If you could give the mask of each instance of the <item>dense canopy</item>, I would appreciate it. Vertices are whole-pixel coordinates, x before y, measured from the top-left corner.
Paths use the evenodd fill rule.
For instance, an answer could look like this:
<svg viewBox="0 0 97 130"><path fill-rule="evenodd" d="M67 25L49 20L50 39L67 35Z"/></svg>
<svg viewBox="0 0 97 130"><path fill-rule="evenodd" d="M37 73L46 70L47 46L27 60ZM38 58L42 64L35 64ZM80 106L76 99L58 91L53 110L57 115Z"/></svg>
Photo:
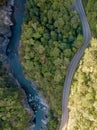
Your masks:
<svg viewBox="0 0 97 130"><path fill-rule="evenodd" d="M35 81L36 85L37 83L38 90L40 90L46 98L50 107L51 114L50 115L51 119L48 125L48 130L56 130L58 129L58 125L60 121L61 115L61 105L62 93L65 75L66 75L66 70L69 63L77 49L81 46L83 40L82 35L82 31L79 16L78 16L76 11L71 10L70 4L71 6L71 4L70 0L27 0L26 6L25 21L23 25L22 43L20 53L21 51L21 62L23 66L26 76L31 80Z"/></svg>
<svg viewBox="0 0 97 130"><path fill-rule="evenodd" d="M23 100L23 96L16 86L13 85L13 84L9 82L8 74L7 72L3 66L2 62L0 62L0 130L26 130L28 125L28 121L30 117L27 112L24 108L24 107L21 101Z"/></svg>
<svg viewBox="0 0 97 130"><path fill-rule="evenodd" d="M70 110L69 114L68 129L66 130L96 130L97 128L97 39L92 39L91 44L86 50L84 55L82 59L79 64L79 66L74 76L73 82L71 87L71 91L69 99L69 110Z"/></svg>

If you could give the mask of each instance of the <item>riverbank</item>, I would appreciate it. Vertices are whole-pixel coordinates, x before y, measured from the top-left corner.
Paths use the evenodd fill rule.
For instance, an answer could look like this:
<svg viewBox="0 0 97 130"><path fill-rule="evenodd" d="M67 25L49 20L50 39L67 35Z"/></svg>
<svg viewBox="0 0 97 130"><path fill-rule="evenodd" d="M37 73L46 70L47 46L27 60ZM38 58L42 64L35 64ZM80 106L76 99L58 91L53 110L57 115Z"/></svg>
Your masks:
<svg viewBox="0 0 97 130"><path fill-rule="evenodd" d="M27 111L30 115L33 115L33 112L29 105L27 101L27 98L25 93L21 88L21 86L17 80L14 76L11 69L8 59L7 54L6 56L6 51L8 47L8 45L10 42L10 40L12 36L12 31L11 29L14 24L12 20L12 17L14 10L13 11L14 6L14 2L13 0L9 0L7 4L8 5L4 5L0 7L0 62L4 63L3 64L3 68L6 69L7 73L8 71L8 76L9 82L10 82L16 86L18 87L19 91L21 91L22 94L24 98L23 97L22 104Z"/></svg>
<svg viewBox="0 0 97 130"><path fill-rule="evenodd" d="M23 104L24 99L24 95L23 94L17 87L17 85L13 84L14 83L10 81L7 69L6 68L2 62L0 60L0 129L3 130L5 129L9 130L7 129L13 130L13 129L17 130L21 129L19 130L27 130L28 128L31 124L30 125L30 120L32 113L28 113L28 112L25 108Z"/></svg>
<svg viewBox="0 0 97 130"><path fill-rule="evenodd" d="M12 37L11 26L13 26L13 23L11 19L12 19L12 14L13 10L12 9L13 5L11 1L7 1L9 2L5 4L7 5L4 5L0 6L0 61L3 62L4 65L9 72L9 67L10 65L8 63L6 52L7 47L10 41L11 35Z"/></svg>
<svg viewBox="0 0 97 130"><path fill-rule="evenodd" d="M8 5L1 6L0 9L0 61L2 61L4 65L3 65L9 72L9 76L11 81L15 83L15 85L18 84L16 85L20 87L20 85L16 79L14 77L10 69L10 64L9 66L8 61L6 53L7 48L11 38L12 34L11 28L14 24L12 21L12 19L13 9L12 9L14 5L14 1L13 0L9 0L7 4Z"/></svg>
<svg viewBox="0 0 97 130"><path fill-rule="evenodd" d="M22 39L21 52L21 59L23 67L24 72L27 78L30 80L34 79L34 80L37 85L37 89L42 92L48 103L50 107L50 119L48 125L48 129L57 130L59 129L59 124L61 120L61 112L62 114L61 105L62 93L64 81L64 79L66 75L67 68L78 48L80 48L81 44L83 40L81 33L81 26L79 18L77 12L71 10L71 2L70 0L60 1L60 5L58 0L48 1L49 2L43 1L42 3L38 0L35 2L32 0L31 1L27 1L26 10L26 15L25 22L23 25Z"/></svg>
<svg viewBox="0 0 97 130"><path fill-rule="evenodd" d="M13 120L18 119L20 120L21 125L23 125L20 119L21 117L19 119L18 115L21 111L24 113L20 114L24 116L22 121L25 121L26 119L26 123L24 125L19 127L23 128L27 125L26 124L32 125L29 123L28 123L30 118L31 118L31 115L33 115L33 111L32 110L27 103L26 96L24 92L22 91L20 94L20 85L15 78L12 73L11 68L10 70L10 65L8 61L8 58L6 54L6 50L10 41L11 36L12 38L12 33L11 28L14 24L13 25L12 18L14 2L13 0L9 0L7 4L2 6L0 6L0 67L2 63L2 68L0 68L0 90L4 90L2 94L5 93L6 95L6 99L7 99L6 103L6 107L13 109L13 113L9 112L6 109L6 115L5 120L6 118L6 124L4 121L3 123L1 122L2 125L1 130L4 124L4 129L6 126L8 120L9 122L10 122L7 127L8 128L10 127L11 129L11 125L13 125L13 123L9 121L7 116L8 112L10 115L9 119L13 118ZM11 103L10 106L8 106L9 99L10 101L11 102L15 102L19 105L14 107L13 107ZM16 98L15 95L18 95L21 94L21 96ZM0 107L3 111L2 103L1 102ZM17 110L18 112L17 116L14 115ZM18 124L16 125L19 125L19 122L17 121L14 122ZM5 97L4 97L2 102L5 102ZM9 96L11 97L11 99L8 98L8 97ZM12 99L12 95L13 95L13 99ZM15 88L11 88L12 86L13 87ZM21 108L21 109L19 108L20 106ZM12 118L13 114L14 116ZM16 127L12 126L14 128ZM12 89L12 93L11 90L11 89ZM6 93L7 90L7 95ZM2 112L1 115L2 117ZM2 118L1 116L0 119ZM6 76L5 74L6 72ZM3 85L3 89L2 87ZM10 95L8 95L9 93ZM18 130L18 127L17 128Z"/></svg>
<svg viewBox="0 0 97 130"><path fill-rule="evenodd" d="M12 74L16 81L20 84L22 88L25 92L27 96L27 100L30 106L34 113L34 117L32 122L36 125L32 128L30 129L37 130L37 129L40 130L42 126L43 130L47 129L46 128L47 118L48 111L48 107L42 100L41 96L40 96L35 88L35 85L31 82L26 79L23 73L23 71L19 61L19 58L18 49L21 37L22 30L21 29L22 24L24 15L24 8L25 0L21 0L21 2L19 0L15 1L14 12L13 11L13 16L15 23L13 27L12 28L12 36L10 37L10 41L7 47L7 49L6 51L8 63L10 64L10 69ZM45 123L45 124L43 123L44 121Z"/></svg>

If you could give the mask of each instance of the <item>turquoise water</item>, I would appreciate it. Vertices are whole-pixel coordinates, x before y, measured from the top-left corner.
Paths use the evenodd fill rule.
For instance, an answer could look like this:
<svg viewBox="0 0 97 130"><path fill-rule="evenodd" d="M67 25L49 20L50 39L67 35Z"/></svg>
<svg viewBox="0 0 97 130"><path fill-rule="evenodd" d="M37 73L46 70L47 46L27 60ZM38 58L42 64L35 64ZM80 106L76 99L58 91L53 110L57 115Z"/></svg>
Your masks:
<svg viewBox="0 0 97 130"><path fill-rule="evenodd" d="M7 54L8 58L11 68L12 72L15 77L19 82L26 93L27 95L28 102L31 107L34 111L34 112L36 119L36 124L34 128L31 130L41 130L41 126L43 125L42 120L43 120L45 116L45 112L47 112L43 110L46 109L47 111L47 107L41 103L40 98L38 95L38 93L34 87L36 86L26 79L23 73L23 71L19 61L18 49L22 31L21 28L23 22L24 12L24 8L25 0L15 0L15 7L13 16L14 18L15 23L13 27L12 28L12 36L10 40L10 42L7 49ZM42 129L42 130L46 130L44 129L46 128Z"/></svg>

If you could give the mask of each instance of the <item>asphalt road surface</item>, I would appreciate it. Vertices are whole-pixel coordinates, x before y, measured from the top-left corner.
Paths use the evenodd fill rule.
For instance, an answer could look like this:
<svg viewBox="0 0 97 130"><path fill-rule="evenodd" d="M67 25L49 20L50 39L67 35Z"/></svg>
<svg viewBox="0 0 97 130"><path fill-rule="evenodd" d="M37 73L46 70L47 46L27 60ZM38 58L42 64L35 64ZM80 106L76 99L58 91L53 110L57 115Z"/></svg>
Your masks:
<svg viewBox="0 0 97 130"><path fill-rule="evenodd" d="M74 56L72 60L69 65L68 69L67 70L66 78L65 79L63 92L62 105L62 115L60 127L60 130L65 130L66 124L68 120L69 115L68 114L68 99L70 91L71 83L74 73L79 62L86 48L90 41L91 37L91 33L90 29L85 13L82 3L82 1L80 0L76 0L75 6L78 13L80 17L82 24L83 31L84 41L83 45L78 50Z"/></svg>

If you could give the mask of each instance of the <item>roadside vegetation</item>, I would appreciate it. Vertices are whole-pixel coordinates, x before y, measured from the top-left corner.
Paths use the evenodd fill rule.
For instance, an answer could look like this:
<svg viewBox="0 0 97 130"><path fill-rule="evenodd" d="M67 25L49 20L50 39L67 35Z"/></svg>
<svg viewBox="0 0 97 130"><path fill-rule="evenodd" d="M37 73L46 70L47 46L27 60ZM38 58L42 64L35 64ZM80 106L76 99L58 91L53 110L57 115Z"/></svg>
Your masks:
<svg viewBox="0 0 97 130"><path fill-rule="evenodd" d="M69 116L68 126L67 130L96 130L97 128L97 39L92 38L91 44L90 45L86 50L82 59L79 64L79 66L74 76L73 83L72 81L71 91L69 99L69 111L70 109Z"/></svg>
<svg viewBox="0 0 97 130"><path fill-rule="evenodd" d="M61 103L63 86L66 73L67 67L70 61L77 50L81 45L83 40L82 35L82 31L79 17L76 12L77 11L72 11L70 6L72 1L68 0L62 1L56 0L28 0L26 4L26 9L25 18L23 26L22 43L20 52L21 54L21 62L23 66L24 72L25 73L27 78L34 81L36 84L38 89L44 96L47 100L48 103L50 107L50 120L48 124L48 130L57 130L58 128L61 116Z"/></svg>
<svg viewBox="0 0 97 130"><path fill-rule="evenodd" d="M8 75L8 74L4 67L3 66L2 62L0 62L0 130L27 130L28 124L29 124L28 121L30 117L30 116L26 110L25 110L22 102L23 98L24 98L22 94L13 84L9 82Z"/></svg>
<svg viewBox="0 0 97 130"><path fill-rule="evenodd" d="M72 82L71 91L69 99L69 106L68 106L70 111L69 114L69 118L67 130L91 130L96 130L97 128L97 12L97 4L96 0L83 0L83 2L86 12L87 17L91 28L92 36L93 37L90 44L86 50L82 59L79 64L78 68L74 76L74 78Z"/></svg>
<svg viewBox="0 0 97 130"><path fill-rule="evenodd" d="M97 0L82 0L83 2L86 13L88 19L91 29L93 37L97 38Z"/></svg>

